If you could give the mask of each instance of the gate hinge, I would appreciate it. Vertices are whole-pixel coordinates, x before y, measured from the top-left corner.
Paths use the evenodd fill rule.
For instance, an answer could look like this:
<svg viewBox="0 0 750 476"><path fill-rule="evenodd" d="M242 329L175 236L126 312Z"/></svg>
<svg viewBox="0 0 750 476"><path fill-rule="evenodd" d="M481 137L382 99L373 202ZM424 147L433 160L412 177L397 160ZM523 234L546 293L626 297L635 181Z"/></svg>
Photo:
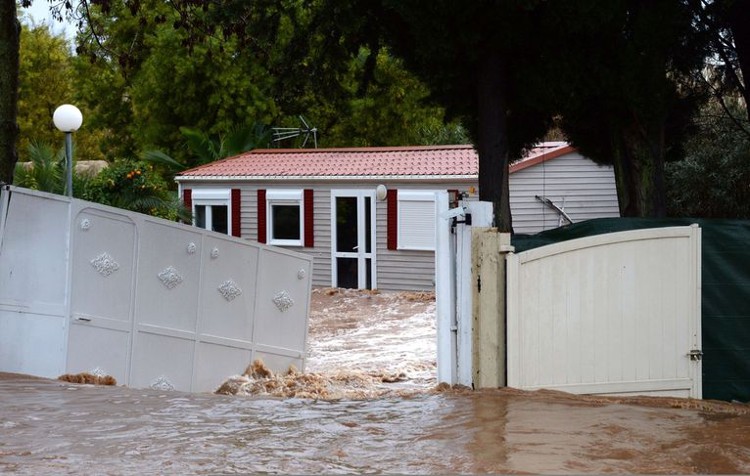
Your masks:
<svg viewBox="0 0 750 476"><path fill-rule="evenodd" d="M702 350L698 349L692 349L687 355L690 359L692 361L699 361L703 358L703 354Z"/></svg>

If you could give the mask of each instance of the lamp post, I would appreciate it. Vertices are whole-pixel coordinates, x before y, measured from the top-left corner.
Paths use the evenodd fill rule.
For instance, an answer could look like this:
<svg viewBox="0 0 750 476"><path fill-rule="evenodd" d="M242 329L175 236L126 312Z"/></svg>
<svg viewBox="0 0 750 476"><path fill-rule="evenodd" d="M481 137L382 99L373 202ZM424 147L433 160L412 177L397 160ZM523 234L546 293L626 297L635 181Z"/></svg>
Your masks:
<svg viewBox="0 0 750 476"><path fill-rule="evenodd" d="M68 197L72 197L72 170L73 166L72 147L72 133L78 130L82 123L82 114L78 108L69 104L65 104L58 107L53 114L53 120L55 127L66 135L65 141L66 161L66 180L65 193Z"/></svg>

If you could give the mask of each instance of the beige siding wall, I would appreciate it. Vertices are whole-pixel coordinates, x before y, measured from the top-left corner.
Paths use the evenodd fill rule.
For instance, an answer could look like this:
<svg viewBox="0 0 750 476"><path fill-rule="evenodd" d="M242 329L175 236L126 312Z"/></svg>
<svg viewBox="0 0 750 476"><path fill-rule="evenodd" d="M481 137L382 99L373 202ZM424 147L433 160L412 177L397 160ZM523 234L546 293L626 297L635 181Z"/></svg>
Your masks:
<svg viewBox="0 0 750 476"><path fill-rule="evenodd" d="M511 202L515 232L533 233L557 227L559 216L555 211L535 199L535 195L545 196L560 206L577 222L592 218L619 216L612 167L601 167L575 153L513 173L510 178ZM456 189L465 192L475 182L433 183L422 184L405 181L383 181L352 184L344 181L306 182L289 180L282 183L278 181L232 182L190 182L182 184L184 188L239 188L242 192L242 208L241 213L242 237L254 241L258 239L257 214L257 189L314 189L314 248L288 247L294 250L313 256L313 287L331 287L331 189L356 189L373 190L381 182L391 190L443 190ZM387 250L387 206L385 200L376 203L376 240L377 288L384 290L430 290L434 288L434 253L430 251ZM475 194L470 200L478 199Z"/></svg>
<svg viewBox="0 0 750 476"><path fill-rule="evenodd" d="M556 211L536 199L536 195L547 197L562 209L576 222L596 218L619 217L619 210L613 168L609 166L600 166L576 153L572 153L513 173L510 177L510 197L514 231L518 233L535 233L558 227L560 223L560 216Z"/></svg>
<svg viewBox="0 0 750 476"><path fill-rule="evenodd" d="M434 286L434 252L430 251L408 250L387 250L387 202L377 202L377 272L378 288L385 290L432 290Z"/></svg>

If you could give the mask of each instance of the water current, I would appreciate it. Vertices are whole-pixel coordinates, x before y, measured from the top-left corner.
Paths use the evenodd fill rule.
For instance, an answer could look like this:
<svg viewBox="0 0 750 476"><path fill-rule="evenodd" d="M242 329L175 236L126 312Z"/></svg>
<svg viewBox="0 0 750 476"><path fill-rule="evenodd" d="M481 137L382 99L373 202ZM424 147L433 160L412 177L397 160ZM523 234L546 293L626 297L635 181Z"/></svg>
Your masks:
<svg viewBox="0 0 750 476"><path fill-rule="evenodd" d="M750 472L750 417L745 406L708 404L701 408L673 408L662 400L626 401L574 397L552 392L529 393L509 390L430 393L409 397L330 401L194 394L84 385L5 374L0 377L0 473L35 474L151 474L284 473L288 474L395 473L401 474L452 473L746 473Z"/></svg>

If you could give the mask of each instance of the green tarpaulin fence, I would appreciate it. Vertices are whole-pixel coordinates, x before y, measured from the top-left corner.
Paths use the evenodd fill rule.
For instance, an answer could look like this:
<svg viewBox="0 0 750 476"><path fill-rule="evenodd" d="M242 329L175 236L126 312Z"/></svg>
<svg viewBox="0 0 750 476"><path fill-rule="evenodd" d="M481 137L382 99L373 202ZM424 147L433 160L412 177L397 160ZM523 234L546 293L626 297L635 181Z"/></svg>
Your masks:
<svg viewBox="0 0 750 476"><path fill-rule="evenodd" d="M645 219L611 218L586 221L533 235L513 235L512 242L518 252L554 243L600 234L638 229L698 224L702 229L702 349L704 353L703 362L703 398L746 402L750 401L750 220L668 219Z"/></svg>

